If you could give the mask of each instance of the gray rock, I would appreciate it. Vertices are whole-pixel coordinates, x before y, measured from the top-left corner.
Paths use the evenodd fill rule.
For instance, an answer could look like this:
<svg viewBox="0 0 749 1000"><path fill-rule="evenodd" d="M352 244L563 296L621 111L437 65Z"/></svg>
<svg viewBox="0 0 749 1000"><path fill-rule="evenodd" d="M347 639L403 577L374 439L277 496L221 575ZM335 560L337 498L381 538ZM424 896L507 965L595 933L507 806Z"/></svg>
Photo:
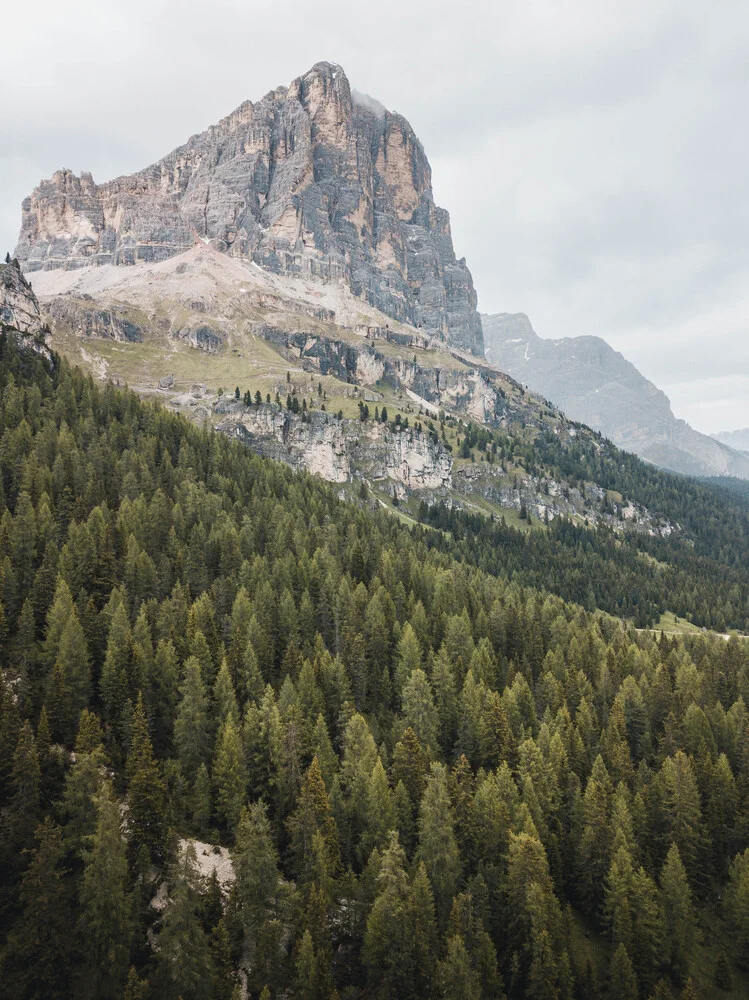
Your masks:
<svg viewBox="0 0 749 1000"><path fill-rule="evenodd" d="M464 262L454 256L448 213L434 205L430 167L421 144L404 118L352 93L341 67L321 62L289 86L272 91L256 104L245 102L236 111L144 171L97 186L87 172L78 177L67 170L58 171L25 199L17 254L26 271L164 260L204 240L220 252L250 259L273 272L323 281L341 279L357 294L386 314L475 354L483 355L483 335L472 278Z"/></svg>
<svg viewBox="0 0 749 1000"><path fill-rule="evenodd" d="M39 304L30 284L22 273L18 261L0 265L0 331L12 336L24 347L44 357L51 367L55 366L53 356L46 340L48 329L42 321Z"/></svg>
<svg viewBox="0 0 749 1000"><path fill-rule="evenodd" d="M0 264L0 324L14 329L23 334L34 335L40 333L42 326L41 314L38 302L28 281L15 263Z"/></svg>
<svg viewBox="0 0 749 1000"><path fill-rule="evenodd" d="M668 397L600 337L588 336L559 339L541 339L534 331L526 314L483 315L487 359L547 398L574 420L579 421L602 433L617 445L657 465L683 474L703 476L727 475L749 478L749 457L698 431L674 416Z"/></svg>
<svg viewBox="0 0 749 1000"><path fill-rule="evenodd" d="M87 297L77 299L70 296L59 296L48 303L48 312L55 325L55 330L59 326L67 328L77 336L101 338L121 342L137 343L144 340L143 332L140 326L128 318L125 307L103 308L98 307Z"/></svg>
<svg viewBox="0 0 749 1000"><path fill-rule="evenodd" d="M158 385L159 389L167 390L173 388L175 379L173 374L169 374L159 379Z"/></svg>

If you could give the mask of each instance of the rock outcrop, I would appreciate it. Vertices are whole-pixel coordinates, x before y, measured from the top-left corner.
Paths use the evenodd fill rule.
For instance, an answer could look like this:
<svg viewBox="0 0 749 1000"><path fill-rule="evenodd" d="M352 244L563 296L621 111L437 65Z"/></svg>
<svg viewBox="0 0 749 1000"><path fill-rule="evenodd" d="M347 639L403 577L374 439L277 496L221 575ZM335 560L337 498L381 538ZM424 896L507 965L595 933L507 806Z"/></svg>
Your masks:
<svg viewBox="0 0 749 1000"><path fill-rule="evenodd" d="M0 323L4 326L12 328L22 334L33 336L38 335L43 327L39 305L30 284L23 274L16 261L0 264Z"/></svg>
<svg viewBox="0 0 749 1000"><path fill-rule="evenodd" d="M587 336L559 339L542 339L534 331L527 316L521 313L483 316L487 358L510 375L544 396L565 412L568 417L601 432L615 444L661 467L688 475L749 477L749 456L697 431L673 414L668 397L600 337Z"/></svg>
<svg viewBox="0 0 749 1000"><path fill-rule="evenodd" d="M365 431L359 421L343 420L323 412L296 415L273 405L247 406L231 398L216 403L212 409L223 416L216 429L249 444L258 453L319 475L332 482L344 483L356 477L389 484L398 492L449 489L452 484L452 460L449 453L439 442L435 443L427 434L411 428L397 431L385 424L369 423Z"/></svg>
<svg viewBox="0 0 749 1000"><path fill-rule="evenodd" d="M86 338L91 337L130 343L142 342L144 338L142 329L125 315L125 307L100 308L89 299L78 299L68 296L60 296L49 303L47 310L54 325L60 324L70 329L78 336Z"/></svg>
<svg viewBox="0 0 749 1000"><path fill-rule="evenodd" d="M46 330L43 324L39 304L31 286L22 273L18 262L14 261L0 265L0 332L6 332L15 337L21 345L43 356L51 365L54 363L52 353L46 343Z"/></svg>
<svg viewBox="0 0 749 1000"><path fill-rule="evenodd" d="M274 273L347 283L352 291L385 314L475 354L483 355L483 336L472 279L464 260L454 257L448 213L434 204L430 167L422 147L406 119L352 92L344 72L337 66L322 62L286 87L277 88L257 103L245 102L232 114L142 172L97 185L90 174L61 170L39 185L23 205L22 228L16 253L26 271L159 261L179 254L201 240L228 254L248 259Z"/></svg>

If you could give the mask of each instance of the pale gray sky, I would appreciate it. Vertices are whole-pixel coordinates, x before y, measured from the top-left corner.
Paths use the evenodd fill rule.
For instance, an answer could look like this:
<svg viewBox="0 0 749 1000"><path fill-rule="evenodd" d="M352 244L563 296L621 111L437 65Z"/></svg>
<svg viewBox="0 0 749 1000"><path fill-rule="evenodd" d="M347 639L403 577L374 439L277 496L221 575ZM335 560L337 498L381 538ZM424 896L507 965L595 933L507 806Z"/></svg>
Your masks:
<svg viewBox="0 0 749 1000"><path fill-rule="evenodd" d="M482 311L525 311L541 336L602 335L670 395L676 413L706 432L749 425L749 129L749 6L742 0L580 0L566 5L555 0L384 0L362 4L332 0L213 0L208 4L194 0L34 0L3 11L0 123L0 246L13 248L19 231L21 199L58 167L91 171L98 182L139 169L226 114L245 99L255 100L324 59L342 64L353 86L408 117L431 159L436 199L451 212L455 247L472 269Z"/></svg>

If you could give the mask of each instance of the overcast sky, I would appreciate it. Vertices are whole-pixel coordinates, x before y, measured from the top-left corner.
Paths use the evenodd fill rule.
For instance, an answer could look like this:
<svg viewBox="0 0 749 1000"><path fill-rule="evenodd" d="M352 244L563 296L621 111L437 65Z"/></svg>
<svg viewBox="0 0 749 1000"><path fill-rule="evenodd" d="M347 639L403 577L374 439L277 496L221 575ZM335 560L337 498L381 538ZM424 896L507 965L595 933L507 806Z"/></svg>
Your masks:
<svg viewBox="0 0 749 1000"><path fill-rule="evenodd" d="M670 395L676 413L707 432L749 426L749 5L743 0L577 0L568 4L553 0L378 0L364 4L340 0L178 0L33 0L4 10L0 82L0 247L16 245L22 197L59 167L91 171L98 182L141 168L226 114L245 99L255 100L324 59L342 64L354 87L408 117L431 160L436 200L450 211L456 252L466 257L477 287L481 311L524 311L542 337L602 335Z"/></svg>

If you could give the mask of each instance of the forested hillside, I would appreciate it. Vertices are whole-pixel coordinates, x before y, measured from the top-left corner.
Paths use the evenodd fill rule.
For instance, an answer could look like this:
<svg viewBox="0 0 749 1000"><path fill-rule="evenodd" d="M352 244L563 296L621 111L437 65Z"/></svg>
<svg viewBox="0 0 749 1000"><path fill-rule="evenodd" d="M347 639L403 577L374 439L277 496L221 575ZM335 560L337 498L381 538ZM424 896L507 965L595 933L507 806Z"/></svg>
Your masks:
<svg viewBox="0 0 749 1000"><path fill-rule="evenodd" d="M668 639L520 584L522 565L494 563L470 539L465 523L409 529L391 517L339 501L330 486L254 456L241 446L57 362L55 369L2 334L0 341L0 874L1 992L7 997L226 1000L237 997L382 998L640 1000L746 994L749 937L749 643L706 635ZM739 572L730 551L710 552L706 527L676 570L716 615L723 595L711 599L701 570ZM629 549L613 544L599 565L614 603L632 586ZM234 878L202 879L192 840L229 847ZM558 582L553 561L546 577L532 564L533 582L552 590ZM727 534L718 499L709 531ZM587 550L583 530L571 547ZM594 604L602 581L591 579Z"/></svg>

